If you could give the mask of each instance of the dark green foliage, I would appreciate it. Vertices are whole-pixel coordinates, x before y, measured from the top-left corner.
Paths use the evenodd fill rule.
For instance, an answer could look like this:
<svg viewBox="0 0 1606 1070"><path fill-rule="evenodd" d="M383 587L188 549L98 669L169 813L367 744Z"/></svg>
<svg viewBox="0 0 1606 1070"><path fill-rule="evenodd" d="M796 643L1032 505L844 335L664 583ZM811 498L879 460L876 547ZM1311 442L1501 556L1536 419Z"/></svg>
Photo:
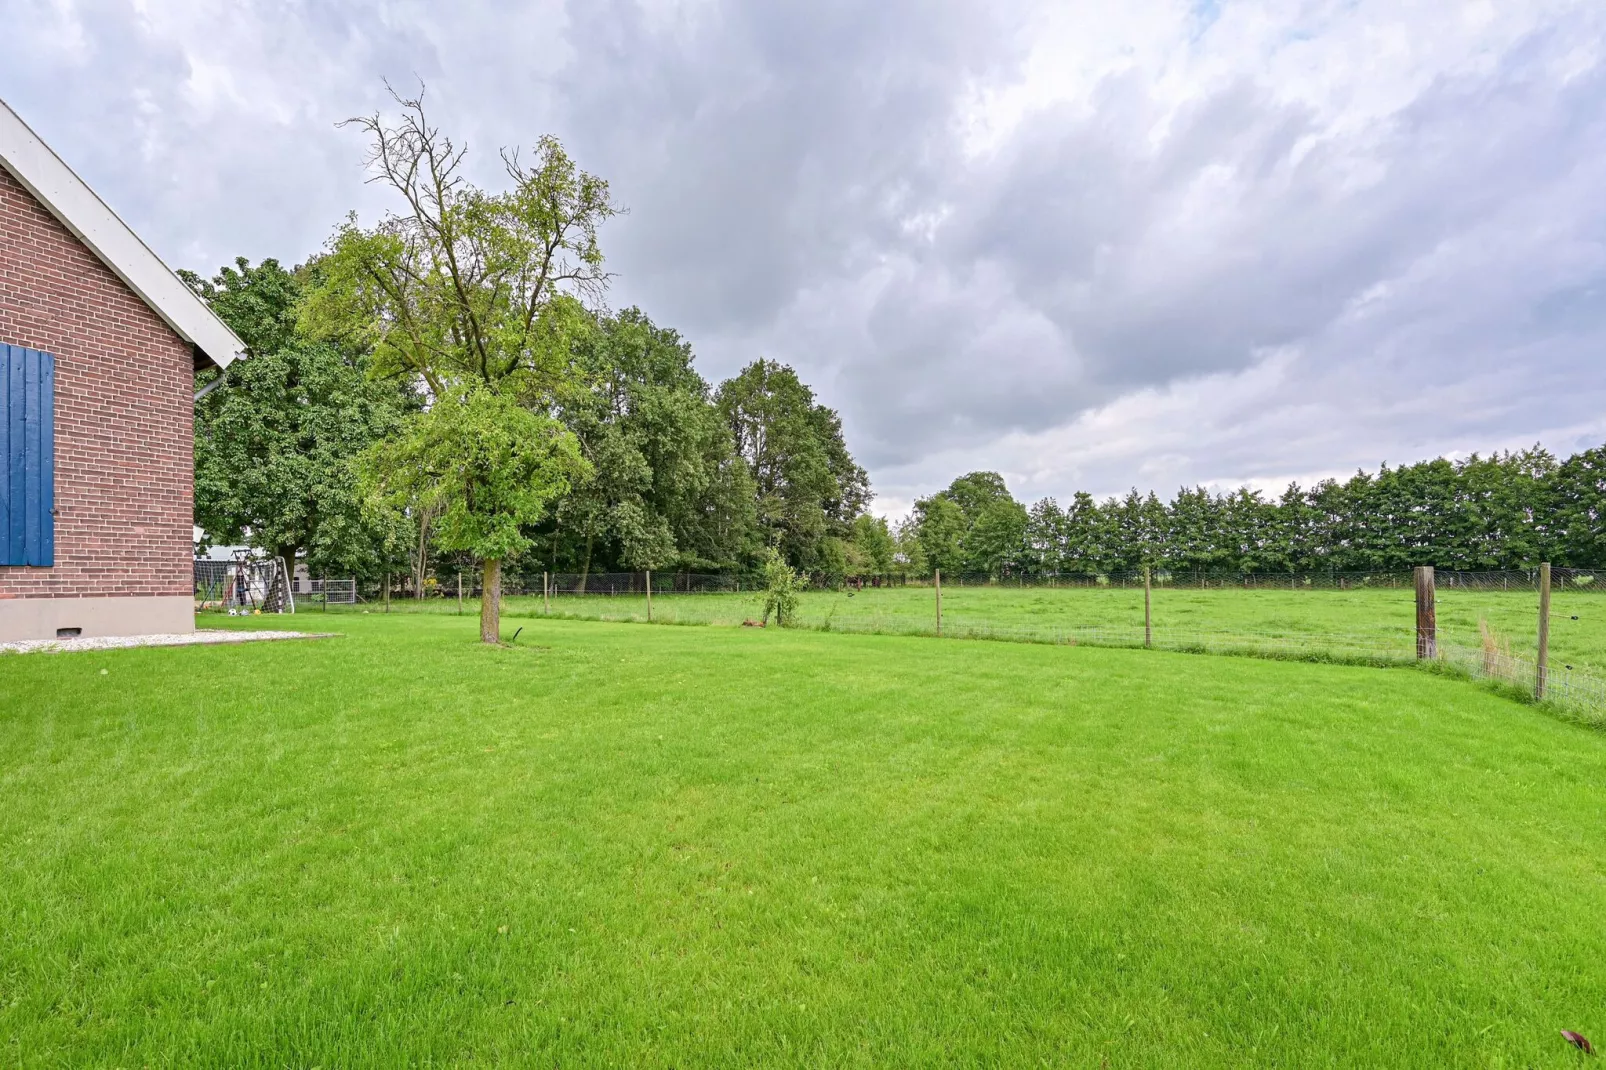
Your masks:
<svg viewBox="0 0 1606 1070"><path fill-rule="evenodd" d="M838 413L816 402L813 393L788 366L760 359L720 386L715 401L727 423L737 451L747 465L756 489L757 519L767 544L778 549L793 567L828 572L845 566L843 548L827 540L847 540L853 520L862 513L870 497L868 478L846 449Z"/></svg>
<svg viewBox="0 0 1606 1070"><path fill-rule="evenodd" d="M848 568L854 574L866 574L881 575L893 572L897 566L895 561L896 543L885 518L862 514L854 520L851 539L847 546Z"/></svg>
<svg viewBox="0 0 1606 1070"><path fill-rule="evenodd" d="M1001 475L991 472L973 472L957 479L944 491L915 503L914 526L929 568L955 573L960 572L996 575L1024 571L1033 555L1028 543L1028 513L1009 493Z"/></svg>
<svg viewBox="0 0 1606 1070"><path fill-rule="evenodd" d="M245 341L250 357L232 363L224 383L195 406L195 521L214 542L249 542L291 561L302 554L314 572L370 575L383 568L395 549L398 562L406 560L408 532L384 518L363 512L353 459L395 429L415 401L397 384L371 380L362 359L333 345L310 340L296 331L296 310L302 291L296 277L271 259L253 267L244 257L208 281L186 272L185 279Z"/></svg>
<svg viewBox="0 0 1606 1070"><path fill-rule="evenodd" d="M1168 504L1134 490L1101 503L1080 492L1065 510L1048 498L1023 511L996 473L971 473L933 497L917 502L908 527L920 546L919 565L907 554L910 569L928 575L933 569L999 576L1136 571L1144 567L1200 574L1249 572L1400 571L1422 563L1453 570L1525 569L1544 561L1579 568L1606 568L1606 447L1588 450L1561 462L1537 445L1529 450L1453 461L1440 459L1322 482L1305 489L1293 483L1275 500L1247 487L1225 494L1183 487Z"/></svg>
<svg viewBox="0 0 1606 1070"><path fill-rule="evenodd" d="M771 548L763 567L764 599L762 622L766 624L772 615L779 627L789 626L793 621L799 599L799 591L802 585L802 577L791 568L779 551Z"/></svg>
<svg viewBox="0 0 1606 1070"><path fill-rule="evenodd" d="M918 544L927 572L947 571L951 574L962 570L964 550L963 542L967 529L967 522L961 507L951 499L941 494L916 502L912 524L914 539Z"/></svg>
<svg viewBox="0 0 1606 1070"><path fill-rule="evenodd" d="M583 572L650 569L733 570L756 562L760 551L751 478L735 452L725 421L711 399L708 383L694 369L691 347L673 330L658 327L635 308L603 318L577 342L574 355L580 384L560 402L559 416L578 439L596 474L565 497L540 536L551 568Z"/></svg>

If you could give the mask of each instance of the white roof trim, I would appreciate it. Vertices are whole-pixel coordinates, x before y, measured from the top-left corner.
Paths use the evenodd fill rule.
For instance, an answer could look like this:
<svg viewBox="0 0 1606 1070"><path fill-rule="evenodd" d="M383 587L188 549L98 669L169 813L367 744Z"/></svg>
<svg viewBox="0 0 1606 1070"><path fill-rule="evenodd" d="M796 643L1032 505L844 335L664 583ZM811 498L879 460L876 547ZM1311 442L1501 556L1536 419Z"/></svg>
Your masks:
<svg viewBox="0 0 1606 1070"><path fill-rule="evenodd" d="M15 178L179 335L221 368L244 354L244 345L213 311L178 278L120 218L4 103L0 99L0 164Z"/></svg>

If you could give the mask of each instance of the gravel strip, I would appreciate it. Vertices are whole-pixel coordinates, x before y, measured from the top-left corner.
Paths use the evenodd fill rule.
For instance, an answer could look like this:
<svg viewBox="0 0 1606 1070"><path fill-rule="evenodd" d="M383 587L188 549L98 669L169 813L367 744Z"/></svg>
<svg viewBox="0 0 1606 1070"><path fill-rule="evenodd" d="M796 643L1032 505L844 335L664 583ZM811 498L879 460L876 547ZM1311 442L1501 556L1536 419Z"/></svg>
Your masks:
<svg viewBox="0 0 1606 1070"><path fill-rule="evenodd" d="M150 646L173 646L239 643L266 640L322 638L336 633L309 633L277 630L264 631L199 630L194 632L117 637L89 637L66 639L27 640L0 644L0 653L72 652Z"/></svg>

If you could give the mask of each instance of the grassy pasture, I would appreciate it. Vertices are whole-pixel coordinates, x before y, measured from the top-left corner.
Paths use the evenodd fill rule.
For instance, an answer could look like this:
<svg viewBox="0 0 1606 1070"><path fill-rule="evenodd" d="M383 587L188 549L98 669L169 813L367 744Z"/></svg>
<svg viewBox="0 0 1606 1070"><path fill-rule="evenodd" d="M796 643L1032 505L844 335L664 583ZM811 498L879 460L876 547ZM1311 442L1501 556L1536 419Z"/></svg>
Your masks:
<svg viewBox="0 0 1606 1070"><path fill-rule="evenodd" d="M1156 637L1184 641L1199 635L1286 639L1289 649L1367 651L1410 657L1414 651L1414 593L1404 587L1335 591L1329 590L1155 589L1151 603ZM1045 638L1094 628L1110 638L1142 638L1142 589L950 587L943 590L944 627L951 635L972 631ZM932 631L935 620L934 593L930 586L804 593L798 623L810 628L913 633ZM1515 655L1533 657L1537 641L1537 596L1532 592L1483 592L1443 587L1438 590L1438 617L1441 642L1475 648L1480 645L1479 619L1486 620ZM1606 594L1558 592L1552 598L1552 663L1606 675ZM734 625L762 615L761 594L654 595L654 619L665 622ZM573 619L646 620L644 596L587 595L554 597L551 615ZM540 597L508 598L504 613L520 619L543 614ZM456 612L455 599L434 599L419 603L395 601L395 611ZM465 612L477 612L477 603L466 603Z"/></svg>
<svg viewBox="0 0 1606 1070"><path fill-rule="evenodd" d="M0 1062L23 1066L764 1065L1576 1065L1557 1029L1606 1036L1606 738L1465 683L1415 672L1141 652L872 636L529 620L513 648L480 648L472 617L329 615L346 637L309 643L0 657Z"/></svg>

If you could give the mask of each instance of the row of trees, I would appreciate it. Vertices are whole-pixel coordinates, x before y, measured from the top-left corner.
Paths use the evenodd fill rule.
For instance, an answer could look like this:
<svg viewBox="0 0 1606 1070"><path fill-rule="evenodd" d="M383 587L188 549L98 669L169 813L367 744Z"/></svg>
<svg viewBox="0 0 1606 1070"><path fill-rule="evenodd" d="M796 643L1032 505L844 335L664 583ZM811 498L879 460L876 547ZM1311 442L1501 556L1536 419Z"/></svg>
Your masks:
<svg viewBox="0 0 1606 1070"><path fill-rule="evenodd" d="M803 570L842 571L851 565L854 527L869 498L868 480L843 443L840 422L787 367L760 359L715 390L694 370L688 344L635 309L613 314L601 306L607 282L597 230L615 211L605 182L578 169L554 139L542 139L531 162L504 151L508 192L486 193L459 175L464 152L427 123L421 99L399 99L403 118L390 126L377 115L352 121L371 138L370 170L403 205L369 229L348 218L324 252L296 270L240 260L211 279L186 279L238 333L250 352L196 408L196 521L215 542L243 539L321 572L364 575L410 567L422 588L433 554L484 568L482 634L494 642L502 564L559 570L754 569L773 556Z"/></svg>
<svg viewBox="0 0 1606 1070"><path fill-rule="evenodd" d="M970 473L937 494L919 501L898 533L898 558L913 571L1005 575L1036 575L1130 571L1146 567L1205 573L1403 570L1422 563L1457 570L1522 569L1544 561L1580 568L1606 568L1606 446L1560 460L1537 446L1528 450L1452 462L1444 459L1356 474L1346 481L1327 480L1308 488L1292 484L1274 500L1246 487L1227 494L1183 488L1168 502L1135 491L1100 502L1080 492L1064 507L1047 497L1028 508L1014 499L997 472Z"/></svg>
<svg viewBox="0 0 1606 1070"><path fill-rule="evenodd" d="M323 252L295 270L241 260L210 279L186 279L238 333L250 351L196 407L196 520L214 541L248 541L325 574L368 576L410 570L422 591L433 561L484 569L482 635L495 641L502 565L582 573L621 570L756 571L784 566L831 577L890 572L1031 575L1161 568L1207 572L1401 569L1421 562L1462 569L1525 567L1541 560L1582 567L1606 567L1606 450L1590 450L1561 462L1541 449L1454 462L1439 460L1287 490L1274 501L1246 488L1225 495L1187 488L1165 503L1152 494L1021 505L995 472L970 473L922 501L896 529L867 513L869 482L845 445L840 421L788 367L760 359L714 389L695 369L689 344L636 309L608 313L598 229L615 211L605 181L579 170L556 140L542 139L531 161L503 152L508 191L491 194L462 179L463 151L427 123L421 99L401 100L401 121L352 120L372 141L367 164L402 206L368 229L350 217Z"/></svg>

